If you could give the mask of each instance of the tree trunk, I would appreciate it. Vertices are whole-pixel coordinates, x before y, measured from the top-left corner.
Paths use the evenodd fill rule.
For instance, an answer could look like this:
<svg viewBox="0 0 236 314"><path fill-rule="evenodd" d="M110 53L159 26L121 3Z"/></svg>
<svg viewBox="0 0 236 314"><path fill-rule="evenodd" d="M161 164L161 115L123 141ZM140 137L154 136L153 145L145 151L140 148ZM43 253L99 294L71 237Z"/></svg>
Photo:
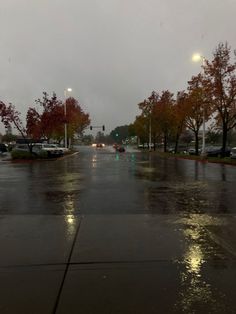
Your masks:
<svg viewBox="0 0 236 314"><path fill-rule="evenodd" d="M175 155L178 151L178 147L179 139L180 135L178 134L176 135L175 144Z"/></svg>
<svg viewBox="0 0 236 314"><path fill-rule="evenodd" d="M168 135L164 134L164 152L167 152L167 136Z"/></svg>
<svg viewBox="0 0 236 314"><path fill-rule="evenodd" d="M228 133L227 126L224 122L223 125L222 132L223 130L222 139L222 152L221 157L223 158L225 157L226 149L227 141L227 137Z"/></svg>
<svg viewBox="0 0 236 314"><path fill-rule="evenodd" d="M194 132L195 136L195 155L199 155L198 150L199 152L199 144L198 135L198 131L196 131Z"/></svg>

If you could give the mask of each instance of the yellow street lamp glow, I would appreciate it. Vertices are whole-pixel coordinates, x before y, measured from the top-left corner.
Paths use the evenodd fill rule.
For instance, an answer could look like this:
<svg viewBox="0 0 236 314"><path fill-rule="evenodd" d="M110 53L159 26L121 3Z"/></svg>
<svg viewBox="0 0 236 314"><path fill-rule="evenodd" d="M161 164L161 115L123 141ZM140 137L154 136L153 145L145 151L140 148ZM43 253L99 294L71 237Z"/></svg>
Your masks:
<svg viewBox="0 0 236 314"><path fill-rule="evenodd" d="M67 88L68 93L69 92L72 92L72 88Z"/></svg>
<svg viewBox="0 0 236 314"><path fill-rule="evenodd" d="M202 60L203 58L199 53L195 53L194 55L193 53L192 60L194 62L198 62Z"/></svg>

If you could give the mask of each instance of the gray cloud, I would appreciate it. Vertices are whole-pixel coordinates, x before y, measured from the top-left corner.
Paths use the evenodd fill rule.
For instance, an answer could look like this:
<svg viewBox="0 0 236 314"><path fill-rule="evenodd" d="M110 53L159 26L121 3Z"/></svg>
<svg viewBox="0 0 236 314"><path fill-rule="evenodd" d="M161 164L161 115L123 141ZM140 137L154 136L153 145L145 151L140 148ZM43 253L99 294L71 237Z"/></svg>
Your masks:
<svg viewBox="0 0 236 314"><path fill-rule="evenodd" d="M236 2L232 0L201 0L197 1L189 0L145 0L66 0L2 0L0 11L0 66L1 72L0 99L13 102L24 115L29 105L33 104L34 100L42 95L42 91L55 92L62 98L64 89L68 86L73 87L73 96L79 99L91 116L93 125L106 124L108 132L116 126L132 122L138 113L137 103L148 97L152 90L160 91L167 88L174 92L185 89L188 78L200 71L200 65L191 63L191 54L195 51L199 51L208 58L211 58L213 50L220 41L228 41L232 48L236 48L235 23Z"/></svg>

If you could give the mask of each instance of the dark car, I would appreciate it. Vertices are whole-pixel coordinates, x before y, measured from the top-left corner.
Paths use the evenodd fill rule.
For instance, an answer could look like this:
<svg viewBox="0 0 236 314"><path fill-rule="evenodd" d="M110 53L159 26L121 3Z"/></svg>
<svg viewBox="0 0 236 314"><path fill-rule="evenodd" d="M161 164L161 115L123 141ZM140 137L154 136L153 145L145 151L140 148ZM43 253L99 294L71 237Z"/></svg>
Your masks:
<svg viewBox="0 0 236 314"><path fill-rule="evenodd" d="M4 153L8 151L7 146L5 144L1 143L0 144L0 153Z"/></svg>
<svg viewBox="0 0 236 314"><path fill-rule="evenodd" d="M208 147L207 149L206 147L205 153L206 151L206 156L209 157L221 157L222 155L223 150L222 147ZM229 157L230 155L231 149L228 147L226 147L225 152L225 157Z"/></svg>
<svg viewBox="0 0 236 314"><path fill-rule="evenodd" d="M105 145L106 144L98 143L96 145L97 148L103 148Z"/></svg>
<svg viewBox="0 0 236 314"><path fill-rule="evenodd" d="M123 146L119 146L116 150L119 152L125 152L125 148Z"/></svg>

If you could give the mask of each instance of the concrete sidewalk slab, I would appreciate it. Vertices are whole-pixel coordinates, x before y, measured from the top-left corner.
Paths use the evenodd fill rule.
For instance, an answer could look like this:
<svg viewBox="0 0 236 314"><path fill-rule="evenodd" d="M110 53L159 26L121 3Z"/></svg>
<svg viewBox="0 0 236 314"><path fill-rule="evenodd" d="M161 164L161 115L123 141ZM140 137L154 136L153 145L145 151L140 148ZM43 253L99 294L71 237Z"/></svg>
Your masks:
<svg viewBox="0 0 236 314"><path fill-rule="evenodd" d="M141 314L146 313L150 314L163 313L171 313L173 303L168 302L170 301L177 300L178 288L178 273L176 268L167 263L144 264L117 264L74 266L70 266L62 293L57 312L59 314L73 313L106 314L110 313L119 314Z"/></svg>
<svg viewBox="0 0 236 314"><path fill-rule="evenodd" d="M170 217L142 215L86 215L83 219L80 229L79 236L76 242L72 257L72 262L84 262L131 261L154 260L169 259L173 259L182 255L185 250L184 235L178 230L178 226L172 224Z"/></svg>
<svg viewBox="0 0 236 314"><path fill-rule="evenodd" d="M116 263L70 266L62 293L57 312L59 314L75 314L79 313L100 314L141 314L146 313L150 314L163 313L236 313L236 302L234 294L236 287L236 283L234 279L236 275L236 262L227 267L217 262L213 265L207 265L203 267L201 276L193 272L188 272L186 265L176 262L151 262L147 263Z"/></svg>
<svg viewBox="0 0 236 314"><path fill-rule="evenodd" d="M148 215L143 215L88 215L84 217L80 227L79 236L77 239L72 256L72 263L102 262L133 261L146 261L167 260L184 259L195 246L201 248L203 259L220 258L224 256L228 253L220 244L215 242L210 233L206 228L210 225L214 223L214 220L207 221L207 217L203 217L203 215L195 215L187 218L178 216ZM226 228L219 225L218 227ZM207 224L205 227L204 222Z"/></svg>
<svg viewBox="0 0 236 314"><path fill-rule="evenodd" d="M25 314L51 314L53 310L62 279L65 266L43 266L39 267L34 267L0 268L0 314L16 314L20 313Z"/></svg>
<svg viewBox="0 0 236 314"><path fill-rule="evenodd" d="M19 215L9 216L0 215L0 249L1 253L0 260L0 266L44 264L63 263L67 262L68 258L79 221L79 218L68 215L63 216L47 215Z"/></svg>

